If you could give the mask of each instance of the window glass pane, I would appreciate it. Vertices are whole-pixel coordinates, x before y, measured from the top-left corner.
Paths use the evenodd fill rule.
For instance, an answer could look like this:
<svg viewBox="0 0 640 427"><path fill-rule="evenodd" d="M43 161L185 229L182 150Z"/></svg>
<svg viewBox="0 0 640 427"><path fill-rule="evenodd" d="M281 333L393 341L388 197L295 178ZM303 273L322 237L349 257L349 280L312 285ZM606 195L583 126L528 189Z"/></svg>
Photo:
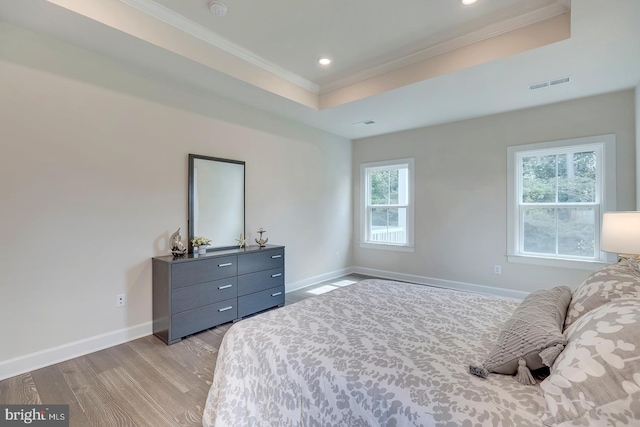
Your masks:
<svg viewBox="0 0 640 427"><path fill-rule="evenodd" d="M390 180L390 174L388 170L384 170L378 171L371 172L370 176L371 194L371 205L384 205L389 204L389 196L390 188L389 184Z"/></svg>
<svg viewBox="0 0 640 427"><path fill-rule="evenodd" d="M591 208L558 208L558 251L560 255L591 257L595 257L595 209Z"/></svg>
<svg viewBox="0 0 640 427"><path fill-rule="evenodd" d="M556 155L548 155L546 156L537 156L523 157L522 162L523 185L522 192L522 203L554 203L556 200Z"/></svg>
<svg viewBox="0 0 640 427"><path fill-rule="evenodd" d="M399 183L399 172L397 169L389 171L389 204L399 204L399 195L398 191Z"/></svg>
<svg viewBox="0 0 640 427"><path fill-rule="evenodd" d="M558 156L558 202L563 203L595 202L596 198L596 153L592 151L588 152L574 153L565 154Z"/></svg>
<svg viewBox="0 0 640 427"><path fill-rule="evenodd" d="M406 228L407 212L407 208L370 208L370 221L371 219L369 241L374 242L392 243L405 244L407 241L406 236L407 226Z"/></svg>
<svg viewBox="0 0 640 427"><path fill-rule="evenodd" d="M398 170L398 199L396 203L405 205L409 203L408 191L409 189L409 168L402 168Z"/></svg>
<svg viewBox="0 0 640 427"><path fill-rule="evenodd" d="M554 208L529 208L524 210L524 219L523 248L524 252L546 254L556 254L556 221Z"/></svg>

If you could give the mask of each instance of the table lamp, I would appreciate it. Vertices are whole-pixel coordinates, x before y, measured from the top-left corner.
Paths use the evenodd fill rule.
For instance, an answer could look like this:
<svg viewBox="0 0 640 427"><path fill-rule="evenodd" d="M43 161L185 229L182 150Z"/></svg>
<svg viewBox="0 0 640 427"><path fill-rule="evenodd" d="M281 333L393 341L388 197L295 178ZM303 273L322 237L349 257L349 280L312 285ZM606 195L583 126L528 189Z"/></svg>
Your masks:
<svg viewBox="0 0 640 427"><path fill-rule="evenodd" d="M637 262L640 261L640 211L630 211L628 212L607 212L603 214L603 221L602 225L600 246L602 251L616 253L619 255L619 260L624 259L631 259Z"/></svg>

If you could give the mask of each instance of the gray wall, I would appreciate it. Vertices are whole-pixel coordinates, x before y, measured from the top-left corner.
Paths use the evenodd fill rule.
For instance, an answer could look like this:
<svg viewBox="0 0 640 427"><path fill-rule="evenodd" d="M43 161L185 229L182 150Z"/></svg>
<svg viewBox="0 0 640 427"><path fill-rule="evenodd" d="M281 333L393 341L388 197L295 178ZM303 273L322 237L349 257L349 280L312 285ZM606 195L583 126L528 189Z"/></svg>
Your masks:
<svg viewBox="0 0 640 427"><path fill-rule="evenodd" d="M369 138L354 141L353 160L354 199L354 226L353 265L361 267L528 292L537 289L563 283L575 286L589 273L583 270L506 263L506 154L508 146L612 133L617 134L617 198L619 210L633 210L635 206L635 134L634 91L630 90L579 100ZM360 163L415 156L416 199L415 204L416 228L414 253L359 248L359 167ZM502 265L502 275L493 274L494 264Z"/></svg>
<svg viewBox="0 0 640 427"><path fill-rule="evenodd" d="M247 232L251 242L260 226L266 228L270 243L286 245L286 284L295 285L350 266L351 218L351 141L206 94L193 93L131 73L105 57L0 22L0 79L0 115L2 122L0 170L0 216L2 220L0 320L3 344L0 348L0 378L3 361L109 333L126 340L132 327L139 331L151 330L151 256L169 254L168 237L179 227L187 231L187 154L192 153L246 161L247 197ZM116 294L127 293L127 308L115 308ZM104 345L113 344L113 340L105 339ZM88 349L79 345L74 352ZM73 354L61 352L62 359Z"/></svg>

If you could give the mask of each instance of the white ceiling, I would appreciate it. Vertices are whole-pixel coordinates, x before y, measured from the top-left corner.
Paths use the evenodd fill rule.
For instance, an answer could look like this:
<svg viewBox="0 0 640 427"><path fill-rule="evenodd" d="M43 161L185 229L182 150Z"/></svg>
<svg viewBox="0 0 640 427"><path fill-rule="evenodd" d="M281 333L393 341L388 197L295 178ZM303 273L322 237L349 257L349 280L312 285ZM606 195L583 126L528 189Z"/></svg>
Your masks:
<svg viewBox="0 0 640 427"><path fill-rule="evenodd" d="M464 8L458 0L364 0L309 2L290 0L255 1L225 0L229 11L224 19L209 14L207 0L0 0L0 20L29 28L111 57L138 73L240 102L352 139L502 112L635 87L640 81L640 0L629 0L564 0L480 0L474 5ZM529 84L564 76L573 76L572 83L530 92ZM319 55L330 55L336 62L329 68L318 67L316 60ZM553 38L567 19L570 5L570 35ZM371 119L377 123L369 126L353 124Z"/></svg>
<svg viewBox="0 0 640 427"><path fill-rule="evenodd" d="M229 12L224 18L216 17L209 13L207 0L155 0L160 4L267 60L308 80L322 85L382 63L386 63L498 22L557 4L556 0L485 0L470 6L463 6L459 0L350 0L303 1L297 0L248 1L236 0L224 0ZM334 59L333 65L327 69L317 65L316 59L325 54Z"/></svg>

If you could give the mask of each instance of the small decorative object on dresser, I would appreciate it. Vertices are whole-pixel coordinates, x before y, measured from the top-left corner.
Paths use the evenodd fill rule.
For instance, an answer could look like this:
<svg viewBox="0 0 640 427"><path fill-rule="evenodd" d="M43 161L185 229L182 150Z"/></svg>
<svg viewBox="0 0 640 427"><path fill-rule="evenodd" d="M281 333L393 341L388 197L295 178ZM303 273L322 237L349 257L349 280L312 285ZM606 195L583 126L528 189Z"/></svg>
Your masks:
<svg viewBox="0 0 640 427"><path fill-rule="evenodd" d="M169 345L179 341L182 337L274 307L284 305L285 263L285 247L272 245L261 248L255 245L240 249L235 249L212 251L205 257L200 257L190 254L178 259L170 256L152 258L153 292L153 333Z"/></svg>
<svg viewBox="0 0 640 427"><path fill-rule="evenodd" d="M261 227L258 231L258 232L260 235L260 239L258 239L256 238L255 240L261 248L265 246L268 241L268 238L264 239L263 238L263 233L267 232Z"/></svg>
<svg viewBox="0 0 640 427"><path fill-rule="evenodd" d="M182 237L180 233L180 227L176 232L171 235L170 239L171 253L175 256L182 256L186 254L187 250L184 244L183 245Z"/></svg>
<svg viewBox="0 0 640 427"><path fill-rule="evenodd" d="M246 239L243 234L242 232L239 237L240 238L235 240L238 242L239 248L242 248L246 246Z"/></svg>
<svg viewBox="0 0 640 427"><path fill-rule="evenodd" d="M201 255L206 254L207 250L207 246L211 243L211 239L201 236L195 236L191 241L192 245L197 248L197 253Z"/></svg>

